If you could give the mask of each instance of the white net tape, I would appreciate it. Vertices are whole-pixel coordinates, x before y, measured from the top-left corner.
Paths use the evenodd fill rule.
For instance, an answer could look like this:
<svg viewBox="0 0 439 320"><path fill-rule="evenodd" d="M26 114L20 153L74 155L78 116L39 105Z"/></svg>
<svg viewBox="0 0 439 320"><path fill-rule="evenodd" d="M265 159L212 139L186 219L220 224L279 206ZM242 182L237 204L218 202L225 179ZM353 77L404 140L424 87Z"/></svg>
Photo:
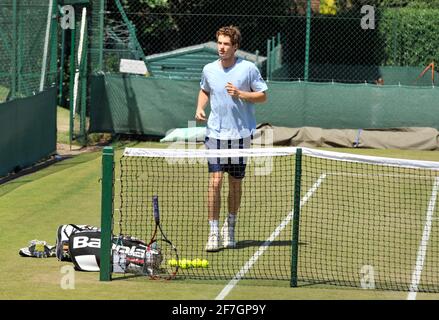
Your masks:
<svg viewBox="0 0 439 320"><path fill-rule="evenodd" d="M199 158L238 157L270 157L295 155L298 148L294 147L280 147L278 148L260 148L238 149L221 149L217 150L197 149L164 149L142 148L125 148L123 155L126 157L150 157L173 158ZM308 148L300 148L303 155L333 160L370 164L418 169L435 170L439 170L439 162L402 159L381 157L359 155L346 153L319 150Z"/></svg>

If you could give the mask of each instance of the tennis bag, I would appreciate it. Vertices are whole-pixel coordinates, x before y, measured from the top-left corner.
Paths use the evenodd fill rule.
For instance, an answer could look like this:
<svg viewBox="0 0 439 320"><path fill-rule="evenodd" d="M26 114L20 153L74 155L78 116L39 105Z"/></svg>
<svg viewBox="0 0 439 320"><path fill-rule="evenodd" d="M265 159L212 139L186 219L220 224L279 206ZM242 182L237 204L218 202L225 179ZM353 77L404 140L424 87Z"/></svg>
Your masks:
<svg viewBox="0 0 439 320"><path fill-rule="evenodd" d="M160 251L149 247L141 240L127 236L113 237L112 250L112 272L117 273L152 274L159 266L162 261ZM101 236L100 230L82 230L72 234L69 240L69 244L70 256L76 270L81 271L100 271L100 258Z"/></svg>
<svg viewBox="0 0 439 320"><path fill-rule="evenodd" d="M69 246L69 242L70 238L74 233L87 230L92 231L97 231L100 229L93 226L87 225L65 224L67 225L62 225L58 227L55 248L56 246L56 256L58 260L63 261L71 261Z"/></svg>
<svg viewBox="0 0 439 320"><path fill-rule="evenodd" d="M160 248L157 247L156 241L149 246L141 240L128 236L123 236L113 239L112 251L113 265L113 273L130 273L154 276L159 271L163 258Z"/></svg>
<svg viewBox="0 0 439 320"><path fill-rule="evenodd" d="M69 252L69 256L74 265L75 270L82 271L99 271L100 260L100 256L101 234L100 230L78 230L70 235L68 245Z"/></svg>

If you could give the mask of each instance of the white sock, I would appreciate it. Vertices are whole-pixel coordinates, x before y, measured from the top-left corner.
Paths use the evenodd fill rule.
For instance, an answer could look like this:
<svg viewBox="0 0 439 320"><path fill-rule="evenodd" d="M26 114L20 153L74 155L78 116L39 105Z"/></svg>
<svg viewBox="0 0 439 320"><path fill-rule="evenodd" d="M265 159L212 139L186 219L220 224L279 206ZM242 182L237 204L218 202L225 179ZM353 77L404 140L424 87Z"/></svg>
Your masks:
<svg viewBox="0 0 439 320"><path fill-rule="evenodd" d="M209 220L210 230L210 234L216 233L217 235L219 232L218 224L218 220Z"/></svg>

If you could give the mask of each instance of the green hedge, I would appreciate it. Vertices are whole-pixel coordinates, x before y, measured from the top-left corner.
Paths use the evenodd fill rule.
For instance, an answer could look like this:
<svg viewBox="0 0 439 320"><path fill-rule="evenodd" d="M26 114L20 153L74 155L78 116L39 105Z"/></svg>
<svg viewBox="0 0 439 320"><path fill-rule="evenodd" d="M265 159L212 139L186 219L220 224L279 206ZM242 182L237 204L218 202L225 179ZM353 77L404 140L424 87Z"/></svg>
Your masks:
<svg viewBox="0 0 439 320"><path fill-rule="evenodd" d="M439 24L439 9L421 9L409 8L389 9L382 10L379 20L378 27L381 37L386 42L385 51L385 58L384 65L403 66L425 66L434 61L439 62L439 33L436 28Z"/></svg>

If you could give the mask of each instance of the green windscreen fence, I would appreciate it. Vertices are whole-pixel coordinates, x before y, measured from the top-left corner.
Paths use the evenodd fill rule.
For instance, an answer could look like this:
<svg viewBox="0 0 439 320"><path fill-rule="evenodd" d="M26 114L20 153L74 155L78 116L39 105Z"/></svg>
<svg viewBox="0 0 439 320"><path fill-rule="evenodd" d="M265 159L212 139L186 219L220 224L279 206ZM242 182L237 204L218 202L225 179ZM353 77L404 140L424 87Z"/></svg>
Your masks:
<svg viewBox="0 0 439 320"><path fill-rule="evenodd" d="M56 151L56 89L54 87L30 97L18 99L0 104L0 177L5 175L19 168L27 167L52 154Z"/></svg>
<svg viewBox="0 0 439 320"><path fill-rule="evenodd" d="M57 0L50 1L34 0L0 0L0 177L17 170L31 165L47 157L56 151L56 90L54 86L57 77L58 67L58 44L57 39L58 29Z"/></svg>
<svg viewBox="0 0 439 320"><path fill-rule="evenodd" d="M313 127L346 129L367 128L426 127L439 128L439 90L434 87L397 86L389 85L321 83L291 82L268 82L268 103L256 105L256 117L258 123L269 123L276 126L297 127L309 126ZM140 76L103 74L91 76L90 132L133 133L162 136L169 130L188 126L188 121L193 121L199 87L199 82L195 80L176 80L147 78Z"/></svg>
<svg viewBox="0 0 439 320"><path fill-rule="evenodd" d="M91 77L90 128L90 132L130 133L162 136L170 129L178 127L187 127L189 121L194 120L195 105L200 83L196 81L174 80L147 78L139 76L119 75L99 75Z"/></svg>

